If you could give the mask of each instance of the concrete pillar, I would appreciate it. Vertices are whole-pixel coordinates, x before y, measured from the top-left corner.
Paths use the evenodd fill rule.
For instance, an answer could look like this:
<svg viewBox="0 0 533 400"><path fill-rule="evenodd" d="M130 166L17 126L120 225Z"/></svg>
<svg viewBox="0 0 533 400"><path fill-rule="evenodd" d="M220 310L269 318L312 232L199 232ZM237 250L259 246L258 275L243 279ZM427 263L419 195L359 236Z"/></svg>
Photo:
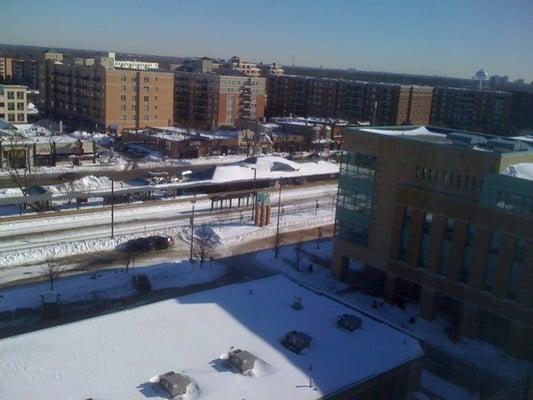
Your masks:
<svg viewBox="0 0 533 400"><path fill-rule="evenodd" d="M440 258L445 227L446 222L446 218L440 215L433 215L432 224L430 234L430 245L429 254L428 271L434 274L438 274L439 270L440 262Z"/></svg>
<svg viewBox="0 0 533 400"><path fill-rule="evenodd" d="M341 280L346 280L348 273L349 262L349 258L343 255L339 252L335 250L335 243L334 248L332 259L331 270L332 274L336 279Z"/></svg>
<svg viewBox="0 0 533 400"><path fill-rule="evenodd" d="M391 273L387 273L385 285L384 296L385 300L389 303L394 304L396 301L396 280L397 276L395 274Z"/></svg>
<svg viewBox="0 0 533 400"><path fill-rule="evenodd" d="M491 231L488 229L477 226L477 231L475 241L474 258L470 275L469 286L473 288L482 290L484 287L484 282L490 243Z"/></svg>
<svg viewBox="0 0 533 400"><path fill-rule="evenodd" d="M421 291L420 302L420 312L419 316L424 319L431 321L435 318L435 290L427 287L423 286Z"/></svg>
<svg viewBox="0 0 533 400"><path fill-rule="evenodd" d="M254 221L256 226L259 226L260 224L260 217L259 212L260 208L261 207L257 206L255 208L255 221Z"/></svg>
<svg viewBox="0 0 533 400"><path fill-rule="evenodd" d="M520 358L524 357L526 352L526 339L527 327L524 323L517 321L511 321L511 325L510 325L508 341L507 345L508 351L511 355L515 357Z"/></svg>
<svg viewBox="0 0 533 400"><path fill-rule="evenodd" d="M271 220L271 206L270 204L266 206L266 210L265 225L269 225Z"/></svg>
<svg viewBox="0 0 533 400"><path fill-rule="evenodd" d="M454 224L453 231L451 247L448 263L448 279L456 282L460 281L461 274L461 270L464 254L464 250L467 237L467 232L468 224L464 221L456 220Z"/></svg>
<svg viewBox="0 0 533 400"><path fill-rule="evenodd" d="M461 320L459 326L459 331L461 335L471 339L477 338L479 335L480 324L479 313L479 308L471 305L465 304L463 307Z"/></svg>
<svg viewBox="0 0 533 400"><path fill-rule="evenodd" d="M264 206L262 204L259 208L260 212L259 226L261 226L261 227L265 225L266 217L266 211Z"/></svg>

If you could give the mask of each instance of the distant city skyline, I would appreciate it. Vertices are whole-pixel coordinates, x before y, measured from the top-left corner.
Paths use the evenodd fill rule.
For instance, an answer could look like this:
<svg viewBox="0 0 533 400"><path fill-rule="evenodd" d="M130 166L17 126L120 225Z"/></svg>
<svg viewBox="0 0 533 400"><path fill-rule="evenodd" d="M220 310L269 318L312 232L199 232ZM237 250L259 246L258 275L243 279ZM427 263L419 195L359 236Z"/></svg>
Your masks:
<svg viewBox="0 0 533 400"><path fill-rule="evenodd" d="M138 0L95 1L80 3L64 0L41 2L34 0L3 0L0 16L0 43L115 51L167 56L206 56L228 58L236 54L247 60L291 64L294 52L296 65L329 68L352 68L363 70L470 78L482 67L490 75L508 75L511 81L522 78L528 83L533 80L533 23L533 4L526 0L494 1L468 1L450 0L445 2L377 0L310 2L299 0L285 2L280 0L219 2L208 0L198 3L163 0L145 2Z"/></svg>

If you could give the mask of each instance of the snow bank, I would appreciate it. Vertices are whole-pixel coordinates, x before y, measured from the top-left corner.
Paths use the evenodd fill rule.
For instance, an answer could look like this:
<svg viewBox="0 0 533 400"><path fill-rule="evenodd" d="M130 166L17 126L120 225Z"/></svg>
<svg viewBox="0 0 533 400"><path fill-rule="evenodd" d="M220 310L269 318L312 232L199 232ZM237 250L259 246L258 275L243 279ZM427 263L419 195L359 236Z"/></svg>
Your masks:
<svg viewBox="0 0 533 400"><path fill-rule="evenodd" d="M55 193L66 193L74 191L92 191L110 189L111 187L111 180L106 177L98 177L91 175L64 184L47 186L50 192ZM120 182L120 184L115 183L115 187L122 187L127 184Z"/></svg>
<svg viewBox="0 0 533 400"><path fill-rule="evenodd" d="M391 136L429 136L445 138L447 137L447 135L433 132L429 130L426 127L423 126L412 129L380 129L370 128L360 129L360 131L365 132Z"/></svg>

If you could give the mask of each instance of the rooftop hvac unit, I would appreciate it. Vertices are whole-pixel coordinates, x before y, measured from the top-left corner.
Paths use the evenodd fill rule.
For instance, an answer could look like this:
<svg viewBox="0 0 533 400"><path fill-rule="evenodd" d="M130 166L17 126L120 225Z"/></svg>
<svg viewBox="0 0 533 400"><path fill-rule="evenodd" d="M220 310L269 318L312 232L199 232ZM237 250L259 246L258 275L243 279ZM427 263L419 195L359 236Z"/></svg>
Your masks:
<svg viewBox="0 0 533 400"><path fill-rule="evenodd" d="M337 327L340 329L344 329L348 330L352 332L357 329L361 328L362 324L362 319L352 314L345 314L347 313L340 315L337 319Z"/></svg>
<svg viewBox="0 0 533 400"><path fill-rule="evenodd" d="M228 366L236 369L243 374L252 369L253 369L254 365L258 358L249 352L240 349L236 349L228 353Z"/></svg>
<svg viewBox="0 0 533 400"><path fill-rule="evenodd" d="M186 394L189 387L193 383L192 379L186 376L171 371L166 373L159 376L159 384L168 394L170 398L174 398Z"/></svg>
<svg viewBox="0 0 533 400"><path fill-rule="evenodd" d="M483 145L487 143L487 139L482 136L462 133L458 132L452 132L447 135L448 139L452 141L454 144L462 146L469 147L477 145Z"/></svg>
<svg viewBox="0 0 533 400"><path fill-rule="evenodd" d="M503 153L507 152L511 152L524 151L528 150L530 148L524 143L519 141L509 140L498 138L488 140L487 146L494 151Z"/></svg>
<svg viewBox="0 0 533 400"><path fill-rule="evenodd" d="M292 308L296 310L301 310L303 307L302 302L302 298L298 296L295 296L291 305L291 309Z"/></svg>
<svg viewBox="0 0 533 400"><path fill-rule="evenodd" d="M309 348L312 340L312 337L308 335L303 332L294 330L287 333L281 340L281 344L288 349L298 354L300 354L304 349Z"/></svg>

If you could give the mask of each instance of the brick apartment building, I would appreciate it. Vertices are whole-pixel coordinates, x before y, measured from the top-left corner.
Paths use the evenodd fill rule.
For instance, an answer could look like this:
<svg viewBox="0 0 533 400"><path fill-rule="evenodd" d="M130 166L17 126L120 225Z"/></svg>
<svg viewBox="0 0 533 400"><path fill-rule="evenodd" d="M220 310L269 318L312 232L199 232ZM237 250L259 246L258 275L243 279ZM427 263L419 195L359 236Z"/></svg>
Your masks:
<svg viewBox="0 0 533 400"><path fill-rule="evenodd" d="M27 90L26 86L16 85L0 85L0 120L3 120L12 124L23 124L27 122Z"/></svg>
<svg viewBox="0 0 533 400"><path fill-rule="evenodd" d="M295 115L345 119L351 122L360 121L370 121L378 125L425 124L429 124L433 88L429 87L411 86L395 84L363 82L289 75L269 76L267 93L268 101L266 113L268 117Z"/></svg>
<svg viewBox="0 0 533 400"><path fill-rule="evenodd" d="M247 76L243 74L227 75L222 75L212 71L203 73L201 72L175 71L174 118L176 122L191 127L208 129L223 126L235 126L238 120L263 120L266 100L265 89L265 78Z"/></svg>
<svg viewBox="0 0 533 400"><path fill-rule="evenodd" d="M114 68L114 57L101 57L96 63L94 59L74 59L69 63L61 63L62 57L55 56L44 61L41 66L41 94L45 110L60 118L64 118L74 123L115 129L119 131L125 129L141 129L152 126L167 126L173 124L173 105L174 77L172 73L147 70L135 70Z"/></svg>
<svg viewBox="0 0 533 400"><path fill-rule="evenodd" d="M12 58L4 57L0 57L0 81L4 82L8 82L12 79L13 73L13 60Z"/></svg>
<svg viewBox="0 0 533 400"><path fill-rule="evenodd" d="M26 86L30 89L39 89L39 64L36 60L30 59L13 59L13 83Z"/></svg>
<svg viewBox="0 0 533 400"><path fill-rule="evenodd" d="M436 87L433 92L433 101L431 113L431 123L434 125L459 129L491 133L502 134L509 126L512 97L511 93L493 90L482 90L458 88L446 88Z"/></svg>
<svg viewBox="0 0 533 400"><path fill-rule="evenodd" d="M533 359L533 228L533 181L508 175L506 168L533 167L533 151L525 143L483 134L454 131L442 128L424 127L392 127L376 129L366 128L349 129L344 138L345 152L341 161L333 257L333 272L337 277L357 283L374 282L373 291L393 302L414 302L420 304L420 316L426 319L442 316L448 319L450 332L472 338L479 338L505 349L515 356ZM365 268L351 268L355 260L361 262Z"/></svg>

